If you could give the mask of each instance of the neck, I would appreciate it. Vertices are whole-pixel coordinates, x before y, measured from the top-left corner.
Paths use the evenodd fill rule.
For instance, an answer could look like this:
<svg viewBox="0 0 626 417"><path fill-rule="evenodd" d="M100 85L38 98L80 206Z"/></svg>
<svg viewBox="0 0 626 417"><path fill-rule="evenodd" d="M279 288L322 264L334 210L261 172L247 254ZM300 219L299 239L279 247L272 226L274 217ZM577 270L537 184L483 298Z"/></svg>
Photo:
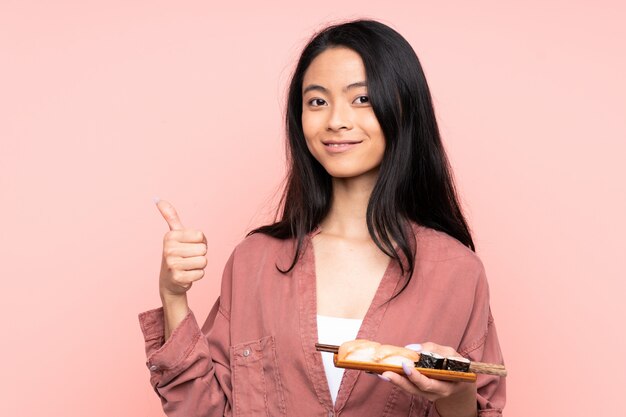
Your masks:
<svg viewBox="0 0 626 417"><path fill-rule="evenodd" d="M330 211L326 218L321 223L321 227L324 233L340 236L353 239L371 239L367 228L366 219L367 206L378 175L378 170L353 178L333 178L332 182L333 186L333 192Z"/></svg>

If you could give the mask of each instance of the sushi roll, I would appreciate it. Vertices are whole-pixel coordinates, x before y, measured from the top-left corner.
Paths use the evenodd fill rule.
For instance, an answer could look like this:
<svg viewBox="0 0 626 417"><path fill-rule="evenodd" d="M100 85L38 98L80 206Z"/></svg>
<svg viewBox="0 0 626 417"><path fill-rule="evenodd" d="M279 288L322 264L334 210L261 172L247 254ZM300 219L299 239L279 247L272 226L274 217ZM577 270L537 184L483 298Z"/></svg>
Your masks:
<svg viewBox="0 0 626 417"><path fill-rule="evenodd" d="M470 364L470 360L463 357L452 357L446 359L445 367L444 369L452 371L461 372L469 372Z"/></svg>
<svg viewBox="0 0 626 417"><path fill-rule="evenodd" d="M438 369L443 369L445 359L441 356L437 354L432 352L428 352L424 351L425 352L420 352L420 356L419 360L414 365L419 368Z"/></svg>

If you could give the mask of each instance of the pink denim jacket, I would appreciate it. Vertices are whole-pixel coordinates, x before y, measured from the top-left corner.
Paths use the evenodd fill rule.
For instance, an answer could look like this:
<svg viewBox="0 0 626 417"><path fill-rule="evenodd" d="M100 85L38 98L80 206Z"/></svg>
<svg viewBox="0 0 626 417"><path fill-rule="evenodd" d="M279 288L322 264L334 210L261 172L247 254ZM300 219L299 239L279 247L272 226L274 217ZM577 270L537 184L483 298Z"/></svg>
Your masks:
<svg viewBox="0 0 626 417"><path fill-rule="evenodd" d="M410 395L375 376L356 370L345 370L335 406L332 402L320 354L314 347L317 340L316 305L316 284L311 237L318 233L318 228L307 236L301 259L290 273L283 275L276 268L276 264L283 269L289 265L294 249L294 240L280 240L259 233L246 238L236 247L225 266L220 295L201 329L191 311L164 344L162 307L142 313L139 318L144 337L151 383L161 400L165 413L172 417L263 416L271 417L292 416L304 417L439 416L432 402ZM473 361L504 363L490 309L488 285L482 263L474 252L444 233L413 224L416 240L416 266L414 276L405 290L392 301L386 303L403 282L398 264L390 262L356 337L400 346L428 341L452 347ZM483 417L501 416L505 401L505 378L480 374L477 380L479 415Z"/></svg>

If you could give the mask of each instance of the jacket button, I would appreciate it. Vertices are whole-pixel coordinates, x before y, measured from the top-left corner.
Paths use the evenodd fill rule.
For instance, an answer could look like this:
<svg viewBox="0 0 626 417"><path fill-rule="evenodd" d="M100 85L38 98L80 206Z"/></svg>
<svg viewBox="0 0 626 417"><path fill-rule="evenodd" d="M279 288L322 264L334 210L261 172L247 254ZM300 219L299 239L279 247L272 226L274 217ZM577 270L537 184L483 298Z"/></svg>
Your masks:
<svg viewBox="0 0 626 417"><path fill-rule="evenodd" d="M242 353L244 357L248 357L250 354L250 349L246 348Z"/></svg>

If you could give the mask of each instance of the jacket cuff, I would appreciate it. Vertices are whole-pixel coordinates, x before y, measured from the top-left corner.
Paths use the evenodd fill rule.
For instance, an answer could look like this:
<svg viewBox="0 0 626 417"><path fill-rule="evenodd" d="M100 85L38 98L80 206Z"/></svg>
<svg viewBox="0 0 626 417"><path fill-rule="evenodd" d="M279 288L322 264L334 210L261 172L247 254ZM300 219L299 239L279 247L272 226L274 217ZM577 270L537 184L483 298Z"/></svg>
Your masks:
<svg viewBox="0 0 626 417"><path fill-rule="evenodd" d="M141 313L138 316L142 332L146 343L152 341L164 338L164 318L163 307L158 308Z"/></svg>
<svg viewBox="0 0 626 417"><path fill-rule="evenodd" d="M202 334L192 311L190 310L179 325L173 330L168 340L164 342L164 318L163 307L151 310L139 314L139 319L145 342L145 347L147 359L146 365L152 373L156 373L173 369L180 365L193 349L193 348Z"/></svg>

